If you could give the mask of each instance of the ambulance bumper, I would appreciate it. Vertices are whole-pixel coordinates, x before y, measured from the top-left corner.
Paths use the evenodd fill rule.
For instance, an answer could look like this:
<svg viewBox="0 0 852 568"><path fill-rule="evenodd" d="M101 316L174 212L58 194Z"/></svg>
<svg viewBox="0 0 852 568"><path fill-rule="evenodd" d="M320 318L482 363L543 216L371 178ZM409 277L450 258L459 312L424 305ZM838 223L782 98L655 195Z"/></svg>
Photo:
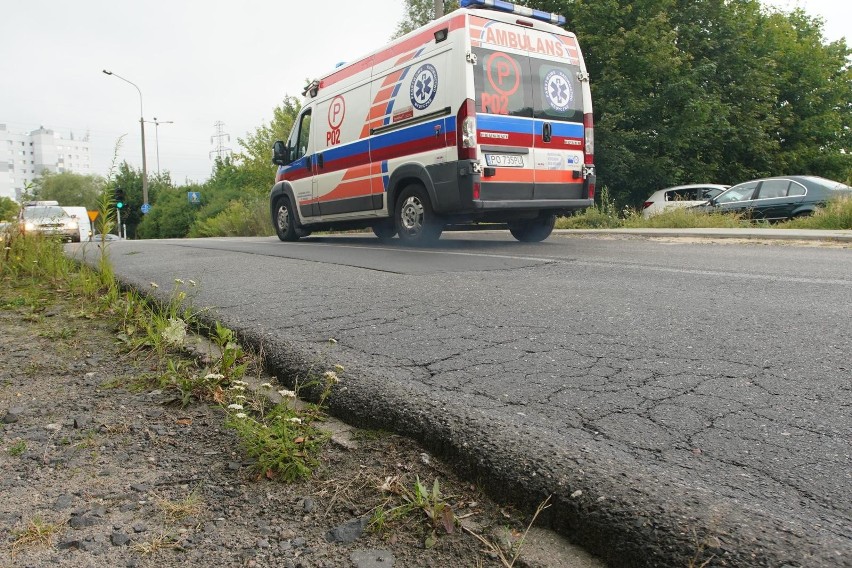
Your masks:
<svg viewBox="0 0 852 568"><path fill-rule="evenodd" d="M535 199L531 200L474 200L473 205L475 209L484 210L540 210L544 209L567 210L578 210L587 208L594 205L594 199Z"/></svg>

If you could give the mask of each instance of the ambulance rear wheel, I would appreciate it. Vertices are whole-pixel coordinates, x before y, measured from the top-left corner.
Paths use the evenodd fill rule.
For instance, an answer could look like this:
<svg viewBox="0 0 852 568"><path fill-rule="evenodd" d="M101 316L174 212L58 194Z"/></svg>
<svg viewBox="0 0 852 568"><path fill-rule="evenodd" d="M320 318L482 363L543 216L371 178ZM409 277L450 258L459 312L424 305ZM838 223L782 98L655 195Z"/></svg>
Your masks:
<svg viewBox="0 0 852 568"><path fill-rule="evenodd" d="M300 236L296 226L294 213L289 200L288 196L282 196L277 200L275 210L275 227L278 238L282 241L297 241Z"/></svg>
<svg viewBox="0 0 852 568"><path fill-rule="evenodd" d="M539 242L545 240L552 232L555 225L556 215L543 215L535 219L507 223L511 233L518 241L525 242Z"/></svg>
<svg viewBox="0 0 852 568"><path fill-rule="evenodd" d="M433 211L429 198L424 188L419 185L408 185L401 193L396 203L394 217L397 233L403 244L412 245L422 245L432 243L439 238L443 228Z"/></svg>
<svg viewBox="0 0 852 568"><path fill-rule="evenodd" d="M397 233L397 231L393 219L386 219L373 225L372 229L376 237L377 237L382 241L387 241L392 239Z"/></svg>

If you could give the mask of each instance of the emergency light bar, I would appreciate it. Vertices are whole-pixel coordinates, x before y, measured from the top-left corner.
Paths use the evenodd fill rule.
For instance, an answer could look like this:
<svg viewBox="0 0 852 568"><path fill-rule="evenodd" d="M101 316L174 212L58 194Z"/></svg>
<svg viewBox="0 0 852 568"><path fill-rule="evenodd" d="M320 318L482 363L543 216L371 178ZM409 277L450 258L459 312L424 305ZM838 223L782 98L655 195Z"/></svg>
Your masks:
<svg viewBox="0 0 852 568"><path fill-rule="evenodd" d="M531 18L561 26L567 22L564 16L523 6L519 6L511 2L503 0L461 0L460 6L464 8L489 8Z"/></svg>

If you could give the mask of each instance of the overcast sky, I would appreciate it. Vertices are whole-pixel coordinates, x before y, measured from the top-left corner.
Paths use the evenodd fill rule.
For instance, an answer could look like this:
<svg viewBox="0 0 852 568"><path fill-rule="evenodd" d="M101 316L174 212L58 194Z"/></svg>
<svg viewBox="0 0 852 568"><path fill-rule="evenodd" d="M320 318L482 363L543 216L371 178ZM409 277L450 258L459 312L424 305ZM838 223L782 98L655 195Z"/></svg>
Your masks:
<svg viewBox="0 0 852 568"><path fill-rule="evenodd" d="M146 124L148 172L157 172L157 137L160 169L170 171L174 182L204 181L211 173L214 124L220 120L231 139L224 144L237 151L237 138L268 122L285 95L299 96L306 78L315 78L339 64L386 44L403 15L404 0L296 0L226 2L222 0L76 0L71 2L51 0L19 0L6 3L0 27L0 121L11 131L25 133L44 125L66 136L90 136L94 173L106 175L117 139L126 133L118 158L141 168L140 96L131 85L102 73L105 68L135 83L141 90L145 120L173 121L173 124ZM851 38L852 3L845 0L773 0L774 4L786 9L797 6L824 18L827 39Z"/></svg>

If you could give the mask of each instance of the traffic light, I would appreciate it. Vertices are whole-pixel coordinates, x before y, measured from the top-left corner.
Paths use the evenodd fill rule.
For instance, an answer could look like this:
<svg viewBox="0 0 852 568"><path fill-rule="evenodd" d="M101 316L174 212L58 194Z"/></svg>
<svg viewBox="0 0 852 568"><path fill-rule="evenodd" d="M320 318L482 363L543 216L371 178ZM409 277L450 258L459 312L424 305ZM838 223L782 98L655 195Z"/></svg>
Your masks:
<svg viewBox="0 0 852 568"><path fill-rule="evenodd" d="M125 197L124 194L124 190L120 188L115 188L114 195L115 205L117 209L122 209L124 206Z"/></svg>

